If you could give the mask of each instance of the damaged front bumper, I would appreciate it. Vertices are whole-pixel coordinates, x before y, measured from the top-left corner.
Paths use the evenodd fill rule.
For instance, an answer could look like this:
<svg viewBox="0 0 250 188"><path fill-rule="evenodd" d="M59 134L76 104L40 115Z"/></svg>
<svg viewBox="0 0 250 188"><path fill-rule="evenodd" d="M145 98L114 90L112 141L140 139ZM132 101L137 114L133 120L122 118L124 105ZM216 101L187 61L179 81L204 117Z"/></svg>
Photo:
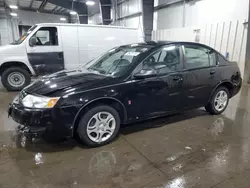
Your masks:
<svg viewBox="0 0 250 188"><path fill-rule="evenodd" d="M11 116L13 120L19 124L19 125L16 129L17 132L26 136L40 136L48 130L52 128L52 124L49 118L50 118L49 114L49 110L35 110L26 108L18 104L13 103L9 105L8 112L8 116Z"/></svg>
<svg viewBox="0 0 250 188"><path fill-rule="evenodd" d="M41 136L45 134L48 136L64 138L65 137L73 137L73 127L71 122L73 122L75 116L72 116L72 112L77 109L73 107L61 109L62 108L40 109L33 109L24 107L21 103L11 103L8 110L8 114L13 120L19 124L17 131L21 133L26 135Z"/></svg>
<svg viewBox="0 0 250 188"><path fill-rule="evenodd" d="M46 128L45 127L41 127L39 128L26 126L22 125L18 125L16 128L16 132L19 134L21 134L27 136L38 137L42 135L46 132Z"/></svg>

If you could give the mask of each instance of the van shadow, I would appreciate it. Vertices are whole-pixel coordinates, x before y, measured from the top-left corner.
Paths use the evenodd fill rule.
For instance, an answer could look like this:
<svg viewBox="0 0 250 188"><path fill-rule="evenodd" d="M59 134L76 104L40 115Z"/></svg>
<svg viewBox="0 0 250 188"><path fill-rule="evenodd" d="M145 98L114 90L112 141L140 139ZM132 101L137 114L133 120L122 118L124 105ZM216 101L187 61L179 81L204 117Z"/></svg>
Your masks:
<svg viewBox="0 0 250 188"><path fill-rule="evenodd" d="M209 114L202 109L196 109L189 111L185 112L167 116L157 118L149 120L122 126L120 132L121 134L126 135L141 131L148 129L161 127L163 126L167 126L168 124L177 123L185 120L190 119L201 116L205 116ZM28 143L28 145L25 149L30 152L40 152L47 153L64 151L68 150L72 150L76 147L84 149L89 149L88 147L82 144L76 139L58 139L51 136L47 136L46 138L40 139L33 139L33 143ZM18 146L19 144L19 140L15 140Z"/></svg>

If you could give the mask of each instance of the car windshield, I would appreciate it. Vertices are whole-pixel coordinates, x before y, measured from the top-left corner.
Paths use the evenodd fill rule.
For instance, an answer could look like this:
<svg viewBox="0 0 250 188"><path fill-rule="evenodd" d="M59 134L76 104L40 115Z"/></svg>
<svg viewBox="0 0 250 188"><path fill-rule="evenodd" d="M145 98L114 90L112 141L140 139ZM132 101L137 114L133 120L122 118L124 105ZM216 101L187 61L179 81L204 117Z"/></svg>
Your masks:
<svg viewBox="0 0 250 188"><path fill-rule="evenodd" d="M37 26L35 25L33 26L25 33L17 40L10 44L14 45L17 45L22 43L27 37Z"/></svg>
<svg viewBox="0 0 250 188"><path fill-rule="evenodd" d="M112 49L110 50L99 58L90 63L92 65L88 65L88 70L90 71L94 71L107 76L118 77L123 76L136 60L140 54L145 52L150 48L147 46L136 46L130 45L132 46L125 46L117 48Z"/></svg>

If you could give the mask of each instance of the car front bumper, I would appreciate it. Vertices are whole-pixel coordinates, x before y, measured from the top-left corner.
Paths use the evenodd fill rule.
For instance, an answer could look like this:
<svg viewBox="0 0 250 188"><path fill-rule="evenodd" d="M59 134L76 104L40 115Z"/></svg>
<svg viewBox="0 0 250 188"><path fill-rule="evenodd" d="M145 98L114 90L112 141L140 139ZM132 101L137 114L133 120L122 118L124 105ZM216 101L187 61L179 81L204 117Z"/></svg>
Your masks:
<svg viewBox="0 0 250 188"><path fill-rule="evenodd" d="M29 134L34 135L42 134L47 130L52 130L53 127L51 117L50 119L51 110L37 110L26 108L18 104L10 104L9 107L8 112L8 116L11 116L13 120L19 124L17 128L17 130L25 134Z"/></svg>
<svg viewBox="0 0 250 188"><path fill-rule="evenodd" d="M45 133L52 133L52 136L66 137L70 137L73 136L73 127L72 125L74 117L68 113L67 114L64 110L58 109L34 109L26 108L19 104L15 104L13 103L9 105L8 114L8 116L11 116L13 120L19 124L17 128L18 131L26 135L39 136L44 134ZM66 109L70 111L72 109Z"/></svg>

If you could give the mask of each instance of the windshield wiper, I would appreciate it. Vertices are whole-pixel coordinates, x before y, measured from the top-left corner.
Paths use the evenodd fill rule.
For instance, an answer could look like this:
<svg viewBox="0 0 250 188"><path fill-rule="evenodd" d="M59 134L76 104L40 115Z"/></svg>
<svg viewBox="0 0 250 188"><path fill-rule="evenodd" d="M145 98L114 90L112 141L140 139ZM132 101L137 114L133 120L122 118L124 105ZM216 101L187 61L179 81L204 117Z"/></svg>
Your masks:
<svg viewBox="0 0 250 188"><path fill-rule="evenodd" d="M86 70L90 70L98 72L100 74L104 74L105 76L106 72L103 70L102 70L92 67L91 67Z"/></svg>

